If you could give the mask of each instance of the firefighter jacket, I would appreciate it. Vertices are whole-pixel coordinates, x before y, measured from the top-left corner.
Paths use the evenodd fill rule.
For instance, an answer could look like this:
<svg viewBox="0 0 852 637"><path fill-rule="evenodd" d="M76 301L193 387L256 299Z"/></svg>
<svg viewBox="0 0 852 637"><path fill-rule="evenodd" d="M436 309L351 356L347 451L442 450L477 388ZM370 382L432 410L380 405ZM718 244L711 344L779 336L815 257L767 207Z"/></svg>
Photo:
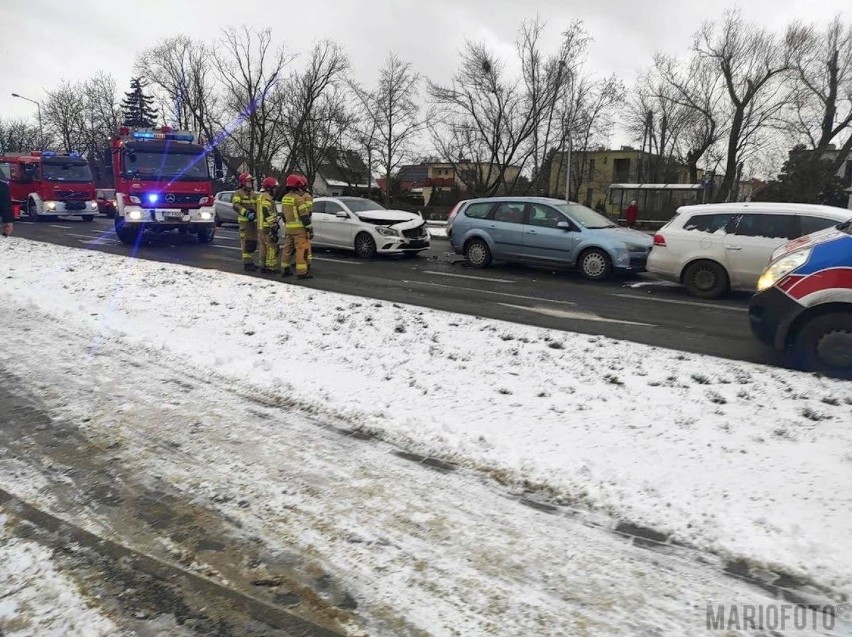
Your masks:
<svg viewBox="0 0 852 637"><path fill-rule="evenodd" d="M297 234L304 230L311 230L311 219L313 198L308 194L295 192L287 192L282 199L282 213L285 223L285 232L288 234Z"/></svg>
<svg viewBox="0 0 852 637"><path fill-rule="evenodd" d="M268 230L273 228L277 230L278 226L278 215L273 196L268 191L261 191L257 196L257 211L258 223L260 230Z"/></svg>
<svg viewBox="0 0 852 637"><path fill-rule="evenodd" d="M240 188L233 193L232 204L234 209L238 217L238 221L243 222L253 221L256 217L257 198L258 194L246 188Z"/></svg>

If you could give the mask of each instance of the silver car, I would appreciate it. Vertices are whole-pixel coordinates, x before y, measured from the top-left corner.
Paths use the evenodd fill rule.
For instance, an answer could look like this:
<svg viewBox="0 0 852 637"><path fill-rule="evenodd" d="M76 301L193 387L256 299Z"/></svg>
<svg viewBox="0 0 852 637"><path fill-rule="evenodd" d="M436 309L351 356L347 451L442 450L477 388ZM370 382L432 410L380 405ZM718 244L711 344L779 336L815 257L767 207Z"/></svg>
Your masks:
<svg viewBox="0 0 852 637"><path fill-rule="evenodd" d="M233 207L232 202L234 191L223 191L215 194L214 205L215 223L218 228L225 223L238 224L237 215Z"/></svg>
<svg viewBox="0 0 852 637"><path fill-rule="evenodd" d="M604 216L584 206L556 199L528 197L498 197L464 201L455 208L448 222L447 234L456 253L464 255L470 266L485 268L493 261L517 262L560 267L576 267L586 279L605 280L616 271L644 271L653 240L645 233L618 226Z"/></svg>

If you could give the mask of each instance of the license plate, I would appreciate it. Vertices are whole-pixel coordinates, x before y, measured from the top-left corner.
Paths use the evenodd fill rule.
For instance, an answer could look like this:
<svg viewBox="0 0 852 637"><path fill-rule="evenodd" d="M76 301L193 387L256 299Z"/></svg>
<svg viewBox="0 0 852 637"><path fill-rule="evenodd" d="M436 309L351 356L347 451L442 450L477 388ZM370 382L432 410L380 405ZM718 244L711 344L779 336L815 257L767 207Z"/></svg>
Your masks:
<svg viewBox="0 0 852 637"><path fill-rule="evenodd" d="M184 215L181 211L165 211L163 214L164 218L169 219L182 219Z"/></svg>

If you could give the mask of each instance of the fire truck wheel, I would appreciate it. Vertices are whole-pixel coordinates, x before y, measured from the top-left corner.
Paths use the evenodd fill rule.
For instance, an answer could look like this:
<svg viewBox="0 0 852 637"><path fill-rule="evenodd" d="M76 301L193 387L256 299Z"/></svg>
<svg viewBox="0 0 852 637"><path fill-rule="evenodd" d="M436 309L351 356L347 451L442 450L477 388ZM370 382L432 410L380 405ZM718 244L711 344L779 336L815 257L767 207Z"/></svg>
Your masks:
<svg viewBox="0 0 852 637"><path fill-rule="evenodd" d="M94 216L92 215L85 215L81 217L84 222L90 222L94 221Z"/></svg>
<svg viewBox="0 0 852 637"><path fill-rule="evenodd" d="M794 342L794 353L800 367L807 371L813 371L840 378L852 379L852 312L830 313L817 316L807 322L799 329Z"/></svg>
<svg viewBox="0 0 852 637"><path fill-rule="evenodd" d="M34 222L38 222L44 219L43 217L39 215L37 207L34 201L30 199L27 206L27 213L30 220Z"/></svg>
<svg viewBox="0 0 852 637"><path fill-rule="evenodd" d="M207 244L213 241L215 234L215 229L212 227L204 227L197 230L197 237L198 243L203 244Z"/></svg>
<svg viewBox="0 0 852 637"><path fill-rule="evenodd" d="M143 229L140 225L127 224L124 218L120 217L115 217L115 228L116 234L121 242L128 245L135 245L138 241L142 233Z"/></svg>

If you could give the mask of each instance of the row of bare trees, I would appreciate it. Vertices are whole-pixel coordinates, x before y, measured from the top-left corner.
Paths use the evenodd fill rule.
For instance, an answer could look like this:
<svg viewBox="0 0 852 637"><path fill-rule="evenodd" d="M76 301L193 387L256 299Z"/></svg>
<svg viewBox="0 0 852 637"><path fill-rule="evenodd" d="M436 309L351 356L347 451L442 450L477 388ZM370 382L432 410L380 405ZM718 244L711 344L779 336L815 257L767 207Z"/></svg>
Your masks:
<svg viewBox="0 0 852 637"><path fill-rule="evenodd" d="M651 67L628 92L618 78L596 76L587 69L586 60L591 39L580 21L568 25L554 47L545 47L546 24L539 18L522 23L516 42L516 61L505 60L485 44L467 41L460 52L459 66L449 82L431 82L394 53L386 58L372 86L354 82L347 53L333 41L319 41L306 57L294 55L275 43L272 32L230 27L210 43L182 35L166 38L139 53L134 70L154 95L163 123L199 131L214 143L220 159L235 173L243 163L254 175L281 174L297 170L313 179L321 165L346 155L335 150L353 151L366 161L365 183L372 183L372 175L383 175L387 196L401 164L428 156L449 166L466 189L480 196L512 191L521 194L553 194L553 175L565 175L567 158L572 157L570 191L576 197L587 173L587 151L608 144L617 123L653 159L642 162L641 182L670 182L685 165L690 181L696 184L703 169L725 175L715 195L721 201L735 197L743 166L765 158L768 151L806 144L814 161L829 161L836 171L852 149L852 26L837 18L823 27L796 22L779 34L746 22L738 11L728 11L721 20L706 22L696 33L688 56L656 53ZM101 73L82 83L63 82L43 103L45 134L50 146L100 153L122 118L115 79ZM41 143L38 129L25 120L0 121L0 150L30 149ZM564 194L564 180L555 188Z"/></svg>
<svg viewBox="0 0 852 637"><path fill-rule="evenodd" d="M791 24L782 35L746 22L738 11L728 11L722 19L705 23L696 33L690 54L685 59L662 53L656 54L653 66L638 82L627 107L626 125L634 140L658 159L645 167L644 182L665 181L677 164L688 166L690 182L698 182L699 165L724 175L714 197L721 202L735 198L744 163L765 159L766 152L806 144L809 162L827 162L829 172L837 172L852 152L852 24L845 24L837 17L824 27L800 23Z"/></svg>

